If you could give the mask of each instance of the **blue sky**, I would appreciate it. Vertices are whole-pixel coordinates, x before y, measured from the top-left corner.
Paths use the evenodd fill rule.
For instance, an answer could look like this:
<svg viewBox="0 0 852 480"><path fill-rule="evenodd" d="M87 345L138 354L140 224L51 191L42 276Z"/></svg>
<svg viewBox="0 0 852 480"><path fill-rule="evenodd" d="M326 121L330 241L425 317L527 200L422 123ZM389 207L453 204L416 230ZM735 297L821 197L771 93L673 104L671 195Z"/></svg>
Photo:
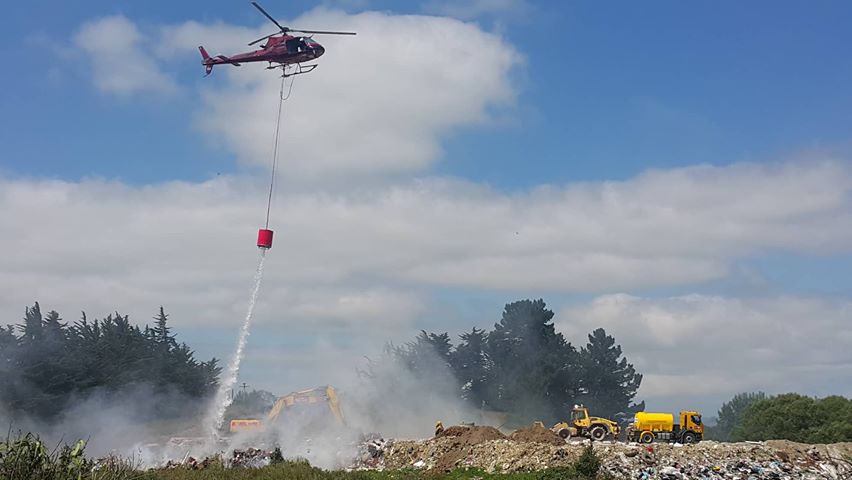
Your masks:
<svg viewBox="0 0 852 480"><path fill-rule="evenodd" d="M541 2L525 8L517 21L497 14L478 19L487 28L499 28L526 58L526 68L515 78L521 88L517 109L506 114L504 127L466 128L448 138L438 172L487 182L508 189L579 180L627 178L645 169L705 163L722 164L744 160L759 161L808 148L848 148L848 125L852 124L852 67L847 60L852 34L847 27L852 8L846 2L821 2L812 6L796 2L698 3L670 2ZM140 24L223 20L255 27L261 19L251 7L231 2L86 2L83 6L54 2L30 2L7 6L8 23L2 33L4 59L16 73L2 78L3 123L3 144L7 146L3 167L15 174L72 178L102 176L140 183L171 179L202 179L218 172L232 172L238 168L228 154L209 147L188 122L197 93L190 90L166 102L105 98L87 82L85 59L58 56L81 23L107 14L122 14ZM198 82L197 66L169 65L184 83ZM423 13L415 2L387 2L376 7L407 13ZM271 3L268 8L286 19L302 12ZM45 51L48 43L56 43L56 52ZM455 39L435 39L435 47Z"/></svg>
<svg viewBox="0 0 852 480"><path fill-rule="evenodd" d="M331 47L313 75L298 79L283 149L293 153L282 168L283 185L274 219L285 230L272 253L270 291L260 308L258 351L248 350L248 380L271 389L301 388L297 373L276 383L265 378L264 362L276 355L274 345L344 346L333 358L348 361L392 336L399 341L424 328L456 332L496 321L503 302L542 295L563 319L563 330L582 342L582 329L597 322L627 337L638 324L685 336L723 325L730 314L755 319L751 333L766 327L765 318L800 325L818 316L829 318L821 334L831 340L839 325L850 325L852 64L850 62L852 4L833 0L811 4L793 1L726 2L263 2L269 12L302 28L367 28L353 39L320 39ZM270 103L277 81L255 64L205 77L194 45L204 43L227 54L270 27L247 2L25 2L5 6L6 26L0 32L6 75L0 77L0 185L11 193L1 206L9 213L0 230L28 240L31 251L0 263L0 270L13 272L29 260L42 275L14 282L1 301L4 312L16 315L34 297L69 313L83 309L106 313L118 302L143 320L161 303L172 304L177 327L203 355L227 356L250 278L253 247L243 240L252 236L263 189ZM753 372L767 391L795 388L821 394L852 376L852 359L843 370L793 385L771 361ZM672 345L625 344L658 388L674 375L662 367ZM709 370L707 395L673 400L653 391L662 409L688 399L708 410L743 386ZM101 82L112 74L150 69L160 88L137 84L125 92L108 91ZM175 265L167 287L155 288L148 265ZM119 248L88 237L110 228L132 246ZM380 37L390 45L416 42L416 58L391 49L386 57ZM192 253L172 247L202 231L209 243L192 243ZM126 44L107 27L134 29L139 39ZM806 347L777 344L778 353L788 359ZM4 251L20 251L22 239L0 245ZM53 229L55 239L20 234ZM412 28L402 14L425 15ZM350 126L337 119L357 109ZM94 31L95 45L81 40L83 33ZM100 254L114 264L93 266ZM292 310L286 322L273 316ZM403 318L397 325L377 318Z"/></svg>

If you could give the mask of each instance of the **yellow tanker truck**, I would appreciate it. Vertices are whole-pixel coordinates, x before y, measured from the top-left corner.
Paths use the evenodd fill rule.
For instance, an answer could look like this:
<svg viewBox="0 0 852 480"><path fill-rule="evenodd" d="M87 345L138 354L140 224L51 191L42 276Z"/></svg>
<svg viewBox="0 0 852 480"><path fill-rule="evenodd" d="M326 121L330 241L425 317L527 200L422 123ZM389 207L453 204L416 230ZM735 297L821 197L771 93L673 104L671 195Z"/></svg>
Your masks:
<svg viewBox="0 0 852 480"><path fill-rule="evenodd" d="M659 413L639 412L635 414L634 421L625 431L626 440L642 443L663 442L696 443L703 439L704 428L700 413L695 411L680 411L680 423L674 423L674 416L669 413Z"/></svg>

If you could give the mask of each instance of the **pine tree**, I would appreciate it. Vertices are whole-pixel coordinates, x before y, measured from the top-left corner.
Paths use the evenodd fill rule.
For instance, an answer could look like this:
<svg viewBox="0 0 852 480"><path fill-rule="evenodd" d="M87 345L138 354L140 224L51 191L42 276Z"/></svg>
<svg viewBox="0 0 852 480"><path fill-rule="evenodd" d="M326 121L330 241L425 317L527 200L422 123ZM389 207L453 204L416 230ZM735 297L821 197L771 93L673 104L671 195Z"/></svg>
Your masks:
<svg viewBox="0 0 852 480"><path fill-rule="evenodd" d="M460 335L461 342L451 354L451 365L455 375L462 387L461 396L475 407L481 407L487 403L488 391L491 378L491 364L486 351L487 335L485 331L474 327L471 331Z"/></svg>
<svg viewBox="0 0 852 480"><path fill-rule="evenodd" d="M165 349L170 349L176 345L175 339L171 334L171 329L167 326L168 316L164 311L164 307L160 306L158 315L154 319L156 323L154 327L150 329L152 335L155 341Z"/></svg>
<svg viewBox="0 0 852 480"><path fill-rule="evenodd" d="M33 307L27 307L25 310L24 324L19 325L23 332L21 340L25 343L37 343L43 338L43 320L39 303L36 301Z"/></svg>
<svg viewBox="0 0 852 480"><path fill-rule="evenodd" d="M66 330L67 324L63 323L61 318L58 312L51 310L43 320L43 335L51 350L54 346L61 347L67 338L67 332Z"/></svg>
<svg viewBox="0 0 852 480"><path fill-rule="evenodd" d="M52 311L43 317L38 303L26 309L23 323L18 325L19 337L12 327L0 329L0 408L33 416L47 421L62 414L70 398L83 398L95 389L106 395L137 385L150 385L156 389L180 392L196 399L209 394L215 389L221 369L216 358L200 363L186 344L177 344L166 323L167 316L161 307L156 327L143 330L131 323L128 317L117 312L101 320L89 321L85 313L70 327L64 322L58 312ZM163 405L153 408L162 414ZM188 402L183 408L199 402Z"/></svg>
<svg viewBox="0 0 852 480"><path fill-rule="evenodd" d="M623 358L620 345L616 345L614 338L606 334L605 329L599 328L588 335L589 343L581 349L580 356L583 374L581 380L583 392L582 400L595 415L608 417L619 416L628 416L637 408L630 404L636 394L642 380L642 375L636 372L633 365Z"/></svg>
<svg viewBox="0 0 852 480"><path fill-rule="evenodd" d="M553 421L564 416L577 391L577 354L575 349L561 334L556 332L552 320L554 313L546 307L545 301L539 299L518 301L506 305L501 320L487 336L487 352L493 363L494 376L489 403L500 409L514 413L517 420L524 423L538 419Z"/></svg>

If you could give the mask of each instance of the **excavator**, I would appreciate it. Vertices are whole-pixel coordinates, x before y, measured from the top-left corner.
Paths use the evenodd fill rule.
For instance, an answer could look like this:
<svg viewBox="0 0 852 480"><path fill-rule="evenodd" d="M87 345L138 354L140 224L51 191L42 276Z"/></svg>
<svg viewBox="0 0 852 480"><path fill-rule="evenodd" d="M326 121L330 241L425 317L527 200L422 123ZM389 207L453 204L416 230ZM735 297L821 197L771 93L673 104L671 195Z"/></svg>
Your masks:
<svg viewBox="0 0 852 480"><path fill-rule="evenodd" d="M563 438L576 437L583 437L598 441L603 440L608 437L616 439L620 431L620 428L617 422L605 418L589 416L588 409L582 405L575 405L571 413L571 422L559 422L550 429Z"/></svg>
<svg viewBox="0 0 852 480"><path fill-rule="evenodd" d="M282 421L281 417L291 413L302 413L308 411L315 420L322 423L331 423L342 427L346 425L339 403L335 387L329 385L320 387L294 392L277 399L263 421L256 419L231 419L229 426L230 433L251 432L261 432L273 427L278 423Z"/></svg>

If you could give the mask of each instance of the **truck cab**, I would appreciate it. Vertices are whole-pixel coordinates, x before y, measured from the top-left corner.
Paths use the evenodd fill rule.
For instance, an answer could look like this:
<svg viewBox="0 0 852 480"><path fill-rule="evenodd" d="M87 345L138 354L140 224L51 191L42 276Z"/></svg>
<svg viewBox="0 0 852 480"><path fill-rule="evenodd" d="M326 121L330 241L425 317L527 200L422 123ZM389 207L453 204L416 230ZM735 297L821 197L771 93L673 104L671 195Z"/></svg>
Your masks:
<svg viewBox="0 0 852 480"><path fill-rule="evenodd" d="M679 426L682 436L688 432L691 432L696 438L696 442L703 439L704 429L701 414L695 411L680 411L680 421ZM683 442L686 443L693 443L691 442Z"/></svg>

